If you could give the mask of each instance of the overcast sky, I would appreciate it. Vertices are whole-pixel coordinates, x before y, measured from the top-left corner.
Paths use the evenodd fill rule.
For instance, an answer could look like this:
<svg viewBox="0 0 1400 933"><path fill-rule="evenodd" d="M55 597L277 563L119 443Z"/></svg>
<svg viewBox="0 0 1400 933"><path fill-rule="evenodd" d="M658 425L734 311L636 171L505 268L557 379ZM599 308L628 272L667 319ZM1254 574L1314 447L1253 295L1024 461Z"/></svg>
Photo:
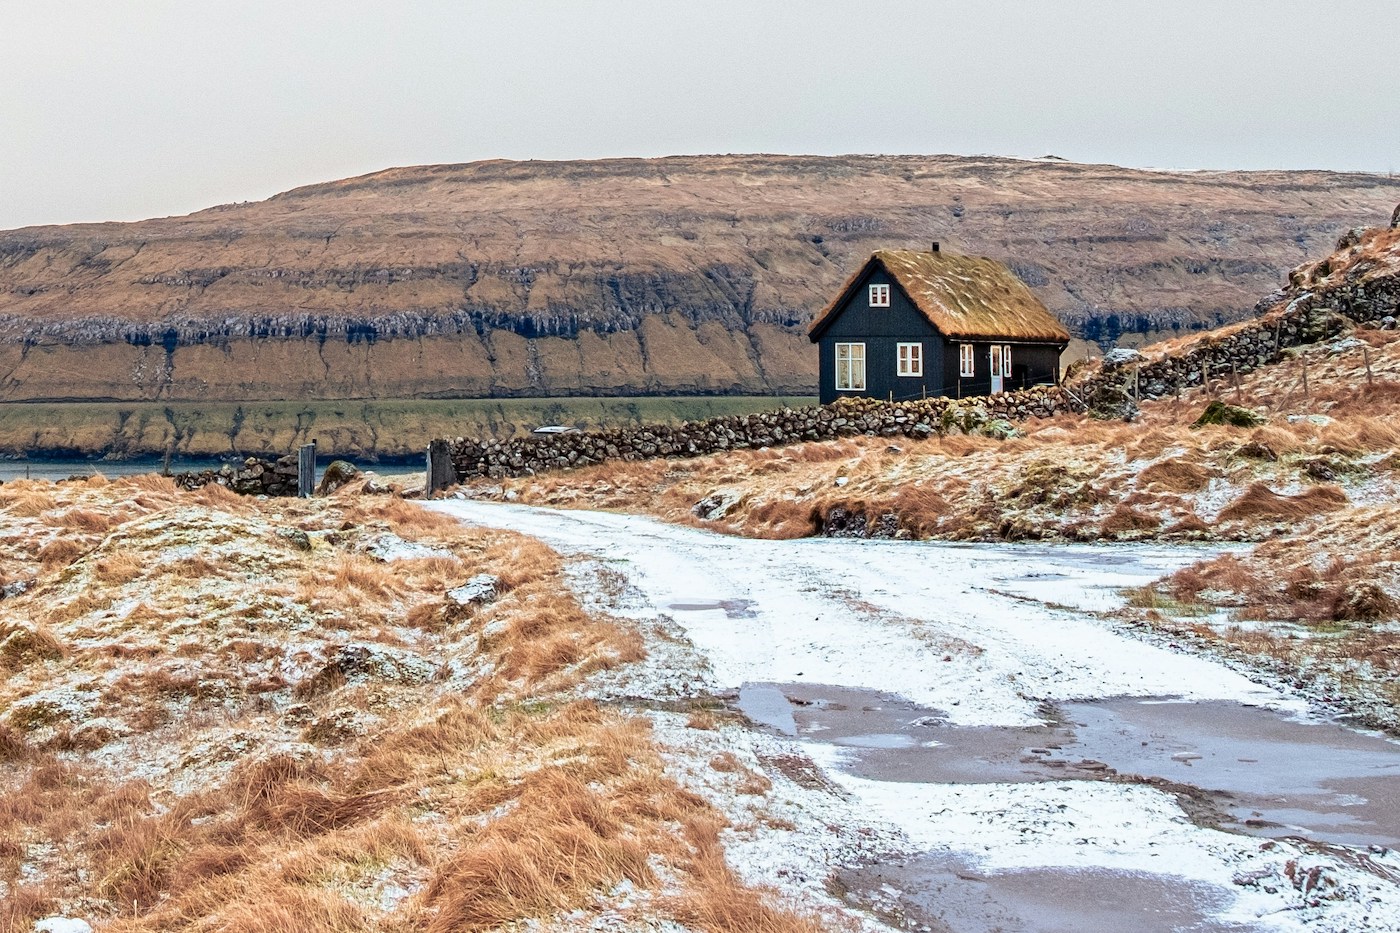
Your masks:
<svg viewBox="0 0 1400 933"><path fill-rule="evenodd" d="M0 227L181 214L218 203L259 199L294 186L402 165L504 158L565 159L709 152L1055 154L1075 160L1173 168L1309 167L1387 172L1400 169L1400 83L1397 72L1400 0L928 0L876 4L750 0L515 2L421 2L149 0L0 0Z"/></svg>

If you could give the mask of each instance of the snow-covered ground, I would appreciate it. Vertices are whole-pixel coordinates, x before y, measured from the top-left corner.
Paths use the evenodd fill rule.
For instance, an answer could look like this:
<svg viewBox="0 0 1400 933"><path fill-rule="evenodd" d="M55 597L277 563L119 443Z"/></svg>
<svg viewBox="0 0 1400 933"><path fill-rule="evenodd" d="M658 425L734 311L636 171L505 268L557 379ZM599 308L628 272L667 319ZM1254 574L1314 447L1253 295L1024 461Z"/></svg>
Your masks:
<svg viewBox="0 0 1400 933"><path fill-rule="evenodd" d="M1234 701L1303 715L1305 704L1203 657L1142 641L1094 612L1121 606L1120 589L1140 586L1203 556L1203 549L1143 545L1021 546L834 540L767 541L725 537L636 516L451 500L431 505L469 522L515 529L566 552L592 555L622 574L639 593L634 614L671 616L709 664L715 688L736 689L749 682L835 685L894 693L946 713L949 723L962 726L1028 726L1042 722L1043 702L1128 696ZM1387 852L1332 855L1295 842L1265 841L1197 826L1168 792L1140 784L1066 780L1035 784L889 782L859 777L842 767L851 751L809 740L800 743L872 824L899 829L909 851L952 856L986 874L1042 869L1100 869L1175 879L1216 891L1218 930L1400 930L1400 887L1400 859ZM743 872L782 887L783 878L763 877L761 864Z"/></svg>
<svg viewBox="0 0 1400 933"><path fill-rule="evenodd" d="M1143 585L1202 557L1200 549L1139 545L1000 546L837 539L769 541L720 536L637 516L450 500L433 506L471 522L512 528L541 539L560 551L599 555L628 577L658 611L671 612L712 664L720 687L736 688L746 682L807 682L886 690L946 712L954 724L1015 726L1037 723L1039 701L1110 696L1176 696L1302 708L1299 704L1211 661L1139 641L1074 608L1101 609L1122 605L1118 590ZM706 604L729 603L729 608L695 609Z"/></svg>

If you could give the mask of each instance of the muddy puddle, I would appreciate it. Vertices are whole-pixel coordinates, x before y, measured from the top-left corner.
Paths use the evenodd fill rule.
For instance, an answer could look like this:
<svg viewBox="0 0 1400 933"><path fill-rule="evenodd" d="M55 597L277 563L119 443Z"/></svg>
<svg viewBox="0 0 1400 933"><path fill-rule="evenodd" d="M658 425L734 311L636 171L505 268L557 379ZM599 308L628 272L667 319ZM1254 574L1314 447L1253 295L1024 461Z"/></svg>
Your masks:
<svg viewBox="0 0 1400 933"><path fill-rule="evenodd" d="M757 617L753 608L755 601L747 599L729 599L721 600L702 598L687 598L665 604L664 608L676 612L693 612L722 611L729 619L748 619Z"/></svg>
<svg viewBox="0 0 1400 933"><path fill-rule="evenodd" d="M1229 896L1216 888L1169 877L1094 869L1032 869L983 875L956 860L942 856L924 856L899 865L884 865L838 872L834 884L849 902L868 909L899 927L950 933L1137 933L1244 933L1252 928L1209 918L1228 906Z"/></svg>
<svg viewBox="0 0 1400 933"><path fill-rule="evenodd" d="M984 728L948 726L938 711L922 708L897 696L834 686L751 684L740 690L737 705L751 720L779 732L850 749L844 769L861 778L897 782L976 783L1092 779L1128 780L1135 776L1198 788L1215 813L1197 814L1228 829L1264 836L1300 836L1325 843L1400 848L1400 745L1331 724L1299 722L1266 709L1229 702L1190 702L1129 698L1059 704L1042 711L1050 725L1028 728Z"/></svg>
<svg viewBox="0 0 1400 933"><path fill-rule="evenodd" d="M734 704L754 723L780 733L847 749L842 769L861 778L888 782L991 783L1079 780L1146 781L1178 791L1187 815L1201 824L1259 836L1298 836L1323 843L1400 848L1400 745L1331 724L1299 722L1269 710L1230 702L1185 702L1156 698L1127 698L1058 704L1041 710L1048 725L1026 728L953 727L940 713L893 695L841 687L801 684L746 684ZM1153 931L1192 930L1228 933L1250 929L1210 919L1229 896L1218 889L1165 876L1091 869L1052 868L982 874L952 854L932 853L903 862L844 871L834 881L847 900L911 928L976 933L984 931Z"/></svg>

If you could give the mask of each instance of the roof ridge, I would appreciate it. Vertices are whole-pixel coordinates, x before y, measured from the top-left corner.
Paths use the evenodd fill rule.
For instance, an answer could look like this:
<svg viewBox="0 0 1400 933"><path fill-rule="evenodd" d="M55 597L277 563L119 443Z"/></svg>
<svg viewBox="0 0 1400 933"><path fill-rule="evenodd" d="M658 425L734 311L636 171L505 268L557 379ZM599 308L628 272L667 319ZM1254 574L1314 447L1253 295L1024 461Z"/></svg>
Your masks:
<svg viewBox="0 0 1400 933"><path fill-rule="evenodd" d="M993 338L1067 343L1071 335L1005 263L988 257L961 255L956 253L884 248L876 251L848 278L831 302L813 319L808 336L815 341L847 299L856 282L865 275L872 263L879 263L897 283L928 322L949 339Z"/></svg>

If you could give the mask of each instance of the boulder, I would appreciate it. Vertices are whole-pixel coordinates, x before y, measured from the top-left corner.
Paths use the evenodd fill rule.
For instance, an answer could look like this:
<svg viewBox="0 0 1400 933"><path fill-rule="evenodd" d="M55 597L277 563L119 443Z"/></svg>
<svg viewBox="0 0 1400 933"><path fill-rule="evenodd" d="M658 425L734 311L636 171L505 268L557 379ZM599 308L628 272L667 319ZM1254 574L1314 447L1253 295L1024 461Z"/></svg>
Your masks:
<svg viewBox="0 0 1400 933"><path fill-rule="evenodd" d="M739 502L741 497L731 493L721 492L716 492L703 498L693 505L691 511L699 519L714 520L722 518Z"/></svg>
<svg viewBox="0 0 1400 933"><path fill-rule="evenodd" d="M53 916L36 921L34 928L34 933L92 933L92 927L86 920L64 916Z"/></svg>
<svg viewBox="0 0 1400 933"><path fill-rule="evenodd" d="M1252 410L1215 400L1209 404L1192 426L1197 428L1209 425L1225 425L1239 427L1256 427L1266 423L1267 419Z"/></svg>
<svg viewBox="0 0 1400 933"><path fill-rule="evenodd" d="M318 495L327 495L344 486L361 473L359 469L349 462L344 460L334 460L326 467L320 483L317 488Z"/></svg>
<svg viewBox="0 0 1400 933"><path fill-rule="evenodd" d="M1131 421L1137 417L1140 411L1136 401L1126 387L1115 382L1100 381L1093 386L1086 399L1087 412L1092 417L1099 420L1116 420Z"/></svg>
<svg viewBox="0 0 1400 933"><path fill-rule="evenodd" d="M1143 358L1142 354L1136 350L1129 348L1115 348L1104 355L1103 364L1105 368L1118 367L1134 363L1140 363Z"/></svg>
<svg viewBox="0 0 1400 933"><path fill-rule="evenodd" d="M369 556L382 562L392 562L397 560L453 556L451 551L441 547L408 541L390 532L384 532L370 538L362 544L360 549Z"/></svg>
<svg viewBox="0 0 1400 933"><path fill-rule="evenodd" d="M276 531L277 536L287 541L295 550L308 552L312 550L312 544L309 536L305 531L295 528L280 528Z"/></svg>
<svg viewBox="0 0 1400 933"><path fill-rule="evenodd" d="M463 584L448 591L446 595L450 601L461 607L485 605L497 599L500 583L499 577L483 573L472 577Z"/></svg>

